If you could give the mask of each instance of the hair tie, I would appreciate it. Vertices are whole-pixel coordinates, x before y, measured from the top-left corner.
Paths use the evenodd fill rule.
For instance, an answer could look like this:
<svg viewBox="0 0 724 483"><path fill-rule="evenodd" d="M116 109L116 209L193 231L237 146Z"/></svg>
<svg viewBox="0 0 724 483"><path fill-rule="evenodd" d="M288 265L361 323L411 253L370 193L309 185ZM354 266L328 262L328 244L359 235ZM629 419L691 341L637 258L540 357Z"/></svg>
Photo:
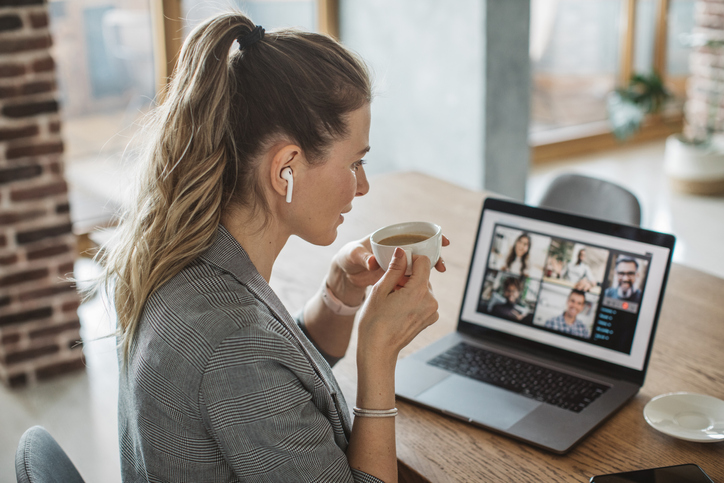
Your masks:
<svg viewBox="0 0 724 483"><path fill-rule="evenodd" d="M251 32L236 39L239 44L239 50L246 48L263 39L265 31L263 27L258 24Z"/></svg>

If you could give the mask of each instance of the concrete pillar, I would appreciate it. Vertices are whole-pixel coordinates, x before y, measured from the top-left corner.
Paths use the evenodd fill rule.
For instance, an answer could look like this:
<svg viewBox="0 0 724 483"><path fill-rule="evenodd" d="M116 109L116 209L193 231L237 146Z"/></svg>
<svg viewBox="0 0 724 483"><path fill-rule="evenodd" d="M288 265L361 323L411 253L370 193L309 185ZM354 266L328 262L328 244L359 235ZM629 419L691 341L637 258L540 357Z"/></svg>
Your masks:
<svg viewBox="0 0 724 483"><path fill-rule="evenodd" d="M483 188L523 201L525 197L525 189L530 157L528 142L528 131L530 107L530 72L529 47L530 0L487 0L485 4L483 24L484 59L483 64L483 90L482 161L484 166L482 181Z"/></svg>
<svg viewBox="0 0 724 483"><path fill-rule="evenodd" d="M420 171L474 189L489 189L523 201L528 167L529 71L528 41L530 0L457 0L453 2L438 2L431 0L340 0L340 33L342 42L360 54L372 69L376 91L372 112L371 150L368 171L371 175L393 171Z"/></svg>

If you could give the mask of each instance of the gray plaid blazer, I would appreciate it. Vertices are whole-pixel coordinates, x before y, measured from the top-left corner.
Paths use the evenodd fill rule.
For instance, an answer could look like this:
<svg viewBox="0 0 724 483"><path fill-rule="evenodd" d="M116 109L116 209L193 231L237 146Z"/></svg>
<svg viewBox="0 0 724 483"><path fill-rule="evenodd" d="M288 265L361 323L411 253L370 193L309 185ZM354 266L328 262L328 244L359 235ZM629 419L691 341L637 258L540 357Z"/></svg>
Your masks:
<svg viewBox="0 0 724 483"><path fill-rule="evenodd" d="M351 426L347 405L329 364L310 341L256 269L239 243L220 225L214 246L149 297L126 365L120 364L119 415L119 437L123 482L133 482L381 482L377 478L350 468L345 453Z"/></svg>

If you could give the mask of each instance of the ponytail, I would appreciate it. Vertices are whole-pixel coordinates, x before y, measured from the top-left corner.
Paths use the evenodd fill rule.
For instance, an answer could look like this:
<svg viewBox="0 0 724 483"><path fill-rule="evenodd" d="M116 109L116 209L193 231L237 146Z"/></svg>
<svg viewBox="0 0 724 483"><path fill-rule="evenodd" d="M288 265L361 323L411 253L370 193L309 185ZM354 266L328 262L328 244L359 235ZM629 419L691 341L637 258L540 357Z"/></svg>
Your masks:
<svg viewBox="0 0 724 483"><path fill-rule="evenodd" d="M163 103L152 112L142 133L149 139L140 157L143 173L139 176L136 196L122 217L114 237L101 252L100 259L104 272L97 288L104 286L112 296L117 316L117 334L124 361L128 359L146 301L163 285L209 248L214 241L223 210L230 204L253 206L266 215L268 211L256 173L259 157L266 143L276 136L285 136L297 142L311 162L321 162L330 143L347 132L345 115L371 101L369 77L363 63L331 38L317 34L286 30L267 33L261 40L237 50L235 40L249 35L256 28L249 18L237 13L228 13L211 18L194 29L185 40L174 75L166 91Z"/></svg>

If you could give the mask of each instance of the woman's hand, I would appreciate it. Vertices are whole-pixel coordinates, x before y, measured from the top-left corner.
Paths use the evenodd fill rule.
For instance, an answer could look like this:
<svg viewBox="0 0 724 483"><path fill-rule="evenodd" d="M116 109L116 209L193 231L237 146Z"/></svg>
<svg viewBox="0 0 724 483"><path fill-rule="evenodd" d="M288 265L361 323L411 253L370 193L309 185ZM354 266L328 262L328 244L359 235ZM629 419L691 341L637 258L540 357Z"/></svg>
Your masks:
<svg viewBox="0 0 724 483"><path fill-rule="evenodd" d="M363 308L360 320L358 346L358 365L364 366L371 361L372 365L382 364L393 368L399 351L425 328L438 320L438 304L428 283L431 270L429 258L420 256L413 256L412 276L404 276L407 263L404 251L397 247L388 269L378 283L373 288L368 301Z"/></svg>
<svg viewBox="0 0 724 483"><path fill-rule="evenodd" d="M346 305L355 306L362 303L367 287L376 284L383 276L384 272L372 252L369 236L364 239L348 243L334 256L327 279L327 282L332 293ZM442 256L435 265L435 269L440 272L447 271ZM450 242L443 234L442 241L442 246L448 246Z"/></svg>
<svg viewBox="0 0 724 483"><path fill-rule="evenodd" d="M430 286L431 263L428 257L412 255L412 274L406 277L407 258L402 248L396 248L388 269L371 290L369 298L358 315L359 319L357 350L357 406L366 409L392 409L395 404L395 367L399 351L424 329L438 320L438 305ZM360 469L388 481L396 481L395 434L394 418L375 418L355 417L347 455L351 467ZM441 260L435 267L440 271L445 271L445 264ZM446 247L450 242L444 237L443 243Z"/></svg>
<svg viewBox="0 0 724 483"><path fill-rule="evenodd" d="M367 287L376 283L382 278L384 272L377 262L372 252L369 237L362 240L351 242L343 246L333 259L327 278L327 283L332 293L346 305L355 306L361 304L364 299Z"/></svg>

